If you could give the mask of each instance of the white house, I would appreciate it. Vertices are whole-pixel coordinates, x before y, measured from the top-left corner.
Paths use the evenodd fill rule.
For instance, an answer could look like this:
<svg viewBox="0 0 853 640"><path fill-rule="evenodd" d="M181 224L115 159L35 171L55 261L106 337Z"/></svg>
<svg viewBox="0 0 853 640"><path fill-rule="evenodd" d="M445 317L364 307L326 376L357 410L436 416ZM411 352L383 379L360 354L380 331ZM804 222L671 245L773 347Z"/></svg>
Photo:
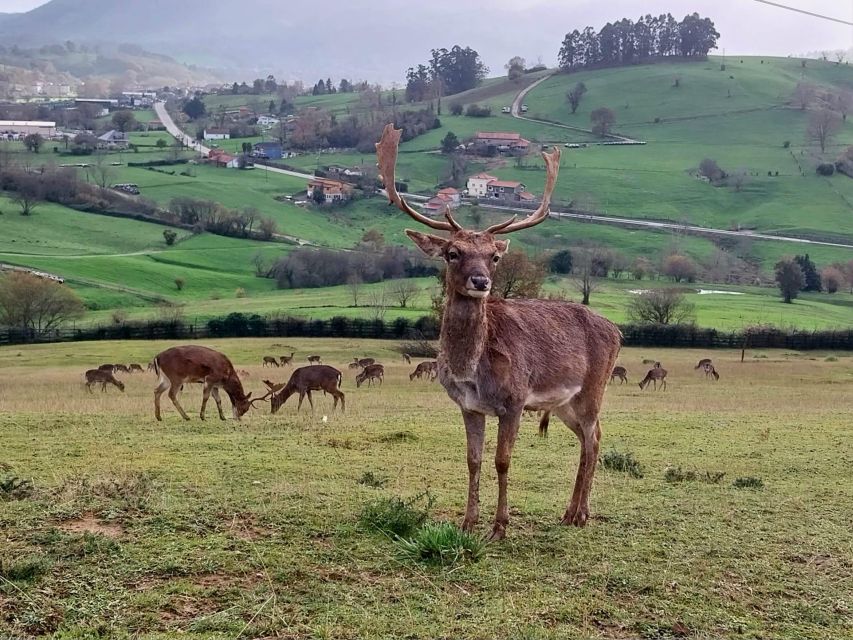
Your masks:
<svg viewBox="0 0 853 640"><path fill-rule="evenodd" d="M280 119L276 117L269 115L260 115L257 120L257 125L266 127L269 126L274 126L280 124Z"/></svg>
<svg viewBox="0 0 853 640"><path fill-rule="evenodd" d="M468 195L472 197L486 197L488 192L487 186L489 182L496 180L497 178L486 173L482 173L469 177L467 183L467 187Z"/></svg>
<svg viewBox="0 0 853 640"><path fill-rule="evenodd" d="M230 133L228 129L220 128L206 128L204 131L204 140L225 140L230 139Z"/></svg>
<svg viewBox="0 0 853 640"><path fill-rule="evenodd" d="M461 195L459 191L452 187L442 188L437 194L437 197L447 201L450 207L454 209L459 207L461 204Z"/></svg>

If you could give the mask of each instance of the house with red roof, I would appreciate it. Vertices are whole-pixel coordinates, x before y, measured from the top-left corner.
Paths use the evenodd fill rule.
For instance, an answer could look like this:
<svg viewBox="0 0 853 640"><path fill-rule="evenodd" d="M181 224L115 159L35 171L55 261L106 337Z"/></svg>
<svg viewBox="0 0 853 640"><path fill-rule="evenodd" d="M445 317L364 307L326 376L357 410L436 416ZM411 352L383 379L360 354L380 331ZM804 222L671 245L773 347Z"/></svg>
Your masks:
<svg viewBox="0 0 853 640"><path fill-rule="evenodd" d="M328 204L348 201L352 195L352 186L343 182L326 178L316 177L308 182L307 189L307 197L313 201L315 196L315 190L320 190L324 195L325 202Z"/></svg>
<svg viewBox="0 0 853 640"><path fill-rule="evenodd" d="M466 186L468 195L472 197L483 198L487 196L487 187L488 183L498 179L494 176L483 172L469 177Z"/></svg>
<svg viewBox="0 0 853 640"><path fill-rule="evenodd" d="M498 154L519 155L524 155L528 153L531 143L516 132L477 132L474 136L469 148L476 154L489 156Z"/></svg>
<svg viewBox="0 0 853 640"><path fill-rule="evenodd" d="M505 180L491 180L487 186L487 193L486 198L490 200L500 200L504 202L532 202L536 200L535 196L526 191L525 185L519 181Z"/></svg>

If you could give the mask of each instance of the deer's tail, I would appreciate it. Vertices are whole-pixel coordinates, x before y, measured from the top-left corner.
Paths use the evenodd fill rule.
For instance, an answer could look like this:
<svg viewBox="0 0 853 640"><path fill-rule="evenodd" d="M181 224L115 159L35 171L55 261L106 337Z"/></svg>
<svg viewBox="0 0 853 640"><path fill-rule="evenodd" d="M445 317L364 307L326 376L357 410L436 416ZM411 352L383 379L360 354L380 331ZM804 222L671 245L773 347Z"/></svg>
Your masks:
<svg viewBox="0 0 853 640"><path fill-rule="evenodd" d="M160 374L160 367L158 357L155 357L153 360L154 372L159 378Z"/></svg>

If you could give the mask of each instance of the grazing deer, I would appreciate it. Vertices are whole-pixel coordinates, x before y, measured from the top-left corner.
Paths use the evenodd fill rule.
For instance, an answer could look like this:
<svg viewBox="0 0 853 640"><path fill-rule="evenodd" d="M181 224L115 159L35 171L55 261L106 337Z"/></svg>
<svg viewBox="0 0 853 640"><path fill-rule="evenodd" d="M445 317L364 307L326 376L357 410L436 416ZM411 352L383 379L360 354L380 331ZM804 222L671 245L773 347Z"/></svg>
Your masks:
<svg viewBox="0 0 853 640"><path fill-rule="evenodd" d="M703 358L705 359L700 359L696 366L695 365L694 370L703 369L704 369L705 365L712 364L712 360L708 358Z"/></svg>
<svg viewBox="0 0 853 640"><path fill-rule="evenodd" d="M436 367L436 361L423 361L418 364L413 372L409 376L411 382L416 378L420 379L424 376L426 376L427 380L432 380L434 376Z"/></svg>
<svg viewBox="0 0 853 640"><path fill-rule="evenodd" d="M100 369L93 369L85 371L85 383L88 391L92 394L92 385L100 383L102 392L106 392L107 383L116 386L120 391L125 392L125 386L120 380L116 379L111 371Z"/></svg>
<svg viewBox="0 0 853 640"><path fill-rule="evenodd" d="M349 363L348 368L353 369L359 368L363 369L368 366L375 364L375 358L364 358L360 359L358 358L354 358L353 362Z"/></svg>
<svg viewBox="0 0 853 640"><path fill-rule="evenodd" d="M134 372L144 373L143 369L140 364L136 363L131 363L128 367L130 373L136 373Z"/></svg>
<svg viewBox="0 0 853 640"><path fill-rule="evenodd" d="M120 372L125 373L130 373L129 369L126 365L122 364L116 364L113 369L114 373Z"/></svg>
<svg viewBox="0 0 853 640"><path fill-rule="evenodd" d="M157 420L161 420L160 399L162 394L167 391L170 399L177 410L186 421L190 419L179 403L178 396L185 382L199 382L204 384L200 414L200 418L204 420L205 408L209 398L212 394L216 404L220 419L225 420L219 395L219 388L224 389L232 403L233 417L238 420L252 407L251 393L245 394L240 380L231 362L224 354L206 347L194 345L171 347L154 357L154 371L160 377L154 393L155 416Z"/></svg>
<svg viewBox="0 0 853 640"><path fill-rule="evenodd" d="M339 388L342 382L342 373L329 365L312 365L295 369L286 385L282 386L272 385L268 381L264 382L270 387L270 391L267 395L273 394L271 400L271 411L274 415L282 405L283 406L290 396L298 392L299 396L297 411L299 411L306 394L313 413L314 408L311 391L321 390L333 396L334 400L333 410L340 400L341 410L345 412L345 394ZM277 393L273 390L278 386Z"/></svg>
<svg viewBox="0 0 853 640"><path fill-rule="evenodd" d="M384 378L384 366L381 364L369 364L356 377L357 388L360 388L360 385L367 380L369 386L372 386L373 380L378 380L381 387Z"/></svg>
<svg viewBox="0 0 853 640"><path fill-rule="evenodd" d="M275 357L269 356L264 356L262 366L265 367L269 366L273 366L277 368L279 367L279 363Z"/></svg>
<svg viewBox="0 0 853 640"><path fill-rule="evenodd" d="M280 356L280 365L283 366L288 365L292 367L293 366L292 362L295 354L295 352L291 352L290 356Z"/></svg>
<svg viewBox="0 0 853 640"><path fill-rule="evenodd" d="M308 356L307 360L310 364L314 365L317 364L321 364L321 357L318 355L310 355L312 356Z"/></svg>
<svg viewBox="0 0 853 640"><path fill-rule="evenodd" d="M614 367L610 377L610 382L612 383L616 377L621 380L620 384L628 383L627 376L627 368L620 366Z"/></svg>
<svg viewBox="0 0 853 640"><path fill-rule="evenodd" d="M658 385L658 381L660 381L662 390L666 391L666 378L668 371L659 366L661 363L656 363L654 368L650 369L643 380L639 384L639 388L644 389L651 381L654 385L654 389L657 390Z"/></svg>
<svg viewBox="0 0 853 640"><path fill-rule="evenodd" d="M581 442L579 467L573 493L562 519L562 524L584 526L589 518L589 495L598 458L601 431L599 417L606 384L621 347L621 334L614 324L582 305L554 300L488 298L497 264L508 248L509 242L496 236L538 225L548 217L551 197L559 169L560 149L544 154L547 176L541 204L530 216L518 222L513 218L480 232L463 229L445 207L443 221L426 217L407 204L395 189L394 171L401 132L388 124L377 147L378 163L389 201L418 222L437 230L449 232L449 238L409 230L405 233L425 254L446 260L446 301L440 335L440 350L437 363L438 377L451 399L460 407L466 430L469 479L468 496L463 528L470 533L478 522L480 467L485 438L486 416L498 416L498 434L495 457L498 480L498 501L491 539L503 539L509 518L507 493L509 464L525 407L555 413L575 434Z"/></svg>
<svg viewBox="0 0 853 640"><path fill-rule="evenodd" d="M718 381L720 377L713 364L708 360L703 366L706 378L713 377L715 381Z"/></svg>
<svg viewBox="0 0 853 640"><path fill-rule="evenodd" d="M99 370L104 371L114 372L116 366L112 364L103 364L96 368Z"/></svg>
<svg viewBox="0 0 853 640"><path fill-rule="evenodd" d="M402 356L405 361L407 364L411 364L411 358L410 354L406 353L403 353Z"/></svg>

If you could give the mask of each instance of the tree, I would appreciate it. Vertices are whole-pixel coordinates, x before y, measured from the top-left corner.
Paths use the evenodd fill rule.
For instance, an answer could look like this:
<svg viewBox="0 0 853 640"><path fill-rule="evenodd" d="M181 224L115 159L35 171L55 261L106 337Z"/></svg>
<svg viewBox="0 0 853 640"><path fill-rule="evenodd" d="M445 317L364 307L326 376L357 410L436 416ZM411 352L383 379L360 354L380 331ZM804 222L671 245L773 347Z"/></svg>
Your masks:
<svg viewBox="0 0 853 640"><path fill-rule="evenodd" d="M726 175L724 171L719 166L715 159L705 158L700 162L698 171L700 175L704 176L713 184L715 184L722 180Z"/></svg>
<svg viewBox="0 0 853 640"><path fill-rule="evenodd" d="M801 269L804 279L804 285L801 290L818 292L822 290L821 278L814 262L810 259L809 254L795 256L794 260Z"/></svg>
<svg viewBox="0 0 853 640"><path fill-rule="evenodd" d="M401 279L394 282L394 283L390 288L390 295L397 300L401 308L406 308L409 302L420 292L420 288L413 282Z"/></svg>
<svg viewBox="0 0 853 640"><path fill-rule="evenodd" d="M842 120L846 122L847 115L853 110L853 93L846 90L841 90L835 97L833 103L834 105L842 116Z"/></svg>
<svg viewBox="0 0 853 640"><path fill-rule="evenodd" d="M806 110L816 96L816 88L812 85L801 82L797 84L793 93L792 100L797 107L801 110Z"/></svg>
<svg viewBox="0 0 853 640"><path fill-rule="evenodd" d="M262 239L269 240L277 233L277 225L275 220L269 217L265 217L260 219L258 233Z"/></svg>
<svg viewBox="0 0 853 640"><path fill-rule="evenodd" d="M200 97L196 96L184 103L183 111L192 121L203 117L206 113L206 107L204 102Z"/></svg>
<svg viewBox="0 0 853 640"><path fill-rule="evenodd" d="M155 144L155 146L159 149L163 149L168 146L168 144L166 140L162 138L158 138Z"/></svg>
<svg viewBox="0 0 853 640"><path fill-rule="evenodd" d="M677 254L669 255L663 262L662 274L672 278L677 283L682 281L693 282L696 278L698 274L698 267L689 257Z"/></svg>
<svg viewBox="0 0 853 640"><path fill-rule="evenodd" d="M573 258L571 250L561 250L550 256L549 264L551 271L558 274L567 274L571 273L573 265Z"/></svg>
<svg viewBox="0 0 853 640"><path fill-rule="evenodd" d="M526 62L524 58L519 56L513 56L504 67L507 71L508 80L515 81L521 78L524 74L526 66Z"/></svg>
<svg viewBox="0 0 853 640"><path fill-rule="evenodd" d="M358 307L363 281L360 275L355 273L347 277L347 283L352 299L354 307Z"/></svg>
<svg viewBox="0 0 853 640"><path fill-rule="evenodd" d="M520 251L511 251L503 256L497 266L492 287L492 294L502 298L534 298L538 297L546 276L546 270L542 264L531 259L524 253Z"/></svg>
<svg viewBox="0 0 853 640"><path fill-rule="evenodd" d="M39 153L40 149L44 142L44 138L40 134L36 133L32 133L24 137L23 142L26 149L31 152Z"/></svg>
<svg viewBox="0 0 853 640"><path fill-rule="evenodd" d="M174 282L175 286L178 291L182 291L184 287L185 283L184 279L180 277L175 277Z"/></svg>
<svg viewBox="0 0 853 640"><path fill-rule="evenodd" d="M603 252L601 248L594 247L592 248L585 248L576 250L573 254L573 272L575 276L575 287L582 296L582 304L586 305L590 305L590 296L597 288L594 281L596 265L600 261L600 257Z"/></svg>
<svg viewBox="0 0 853 640"><path fill-rule="evenodd" d="M129 110L121 110L114 113L112 119L113 126L121 132L126 132L135 130L137 124L135 116L133 112Z"/></svg>
<svg viewBox="0 0 853 640"><path fill-rule="evenodd" d="M59 327L66 321L82 317L85 307L76 293L63 284L25 272L13 272L0 277L0 324L23 331L35 337L43 335Z"/></svg>
<svg viewBox="0 0 853 640"><path fill-rule="evenodd" d="M635 295L627 305L627 317L632 322L640 324L684 324L691 323L695 318L695 308L693 304L687 301L683 293L674 289L655 289Z"/></svg>
<svg viewBox="0 0 853 640"><path fill-rule="evenodd" d="M609 134L613 124L615 124L616 118L614 113L609 107L599 107L591 112L590 117L592 125L592 129L593 133L599 136L605 136Z"/></svg>
<svg viewBox="0 0 853 640"><path fill-rule="evenodd" d="M12 202L20 207L22 216L30 216L36 209L43 199L44 193L44 186L41 180L37 176L25 174L17 178L16 183L16 190L12 193L11 198Z"/></svg>
<svg viewBox="0 0 853 640"><path fill-rule="evenodd" d="M826 147L831 138L835 136L841 128L842 121L838 113L826 108L822 108L811 113L809 118L806 135L808 140L819 144L822 153L826 152Z"/></svg>
<svg viewBox="0 0 853 640"><path fill-rule="evenodd" d="M313 202L317 205L322 205L326 203L325 195L325 191L323 185L315 185L312 191L312 198Z"/></svg>
<svg viewBox="0 0 853 640"><path fill-rule="evenodd" d="M449 131L448 132L441 142L441 147L442 153L448 154L454 152L460 144L458 138L453 132Z"/></svg>
<svg viewBox="0 0 853 640"><path fill-rule="evenodd" d="M364 233L361 239L361 243L374 251L380 251L385 244L385 238L383 233L379 230L375 228L371 228Z"/></svg>
<svg viewBox="0 0 853 640"><path fill-rule="evenodd" d="M588 90L583 82L578 82L567 92L566 96L570 106L572 114L575 114L583 96Z"/></svg>
<svg viewBox="0 0 853 640"><path fill-rule="evenodd" d="M167 229L163 231L163 235L165 242L168 246L173 246L177 238L177 233L173 230Z"/></svg>
<svg viewBox="0 0 853 640"><path fill-rule="evenodd" d="M846 279L844 274L838 267L830 266L823 269L821 273L821 278L822 284L827 293L831 294L835 293L845 286Z"/></svg>
<svg viewBox="0 0 853 640"><path fill-rule="evenodd" d="M802 271L799 265L793 259L787 258L777 262L774 268L775 278L784 302L790 304L798 295L805 285L805 279Z"/></svg>

